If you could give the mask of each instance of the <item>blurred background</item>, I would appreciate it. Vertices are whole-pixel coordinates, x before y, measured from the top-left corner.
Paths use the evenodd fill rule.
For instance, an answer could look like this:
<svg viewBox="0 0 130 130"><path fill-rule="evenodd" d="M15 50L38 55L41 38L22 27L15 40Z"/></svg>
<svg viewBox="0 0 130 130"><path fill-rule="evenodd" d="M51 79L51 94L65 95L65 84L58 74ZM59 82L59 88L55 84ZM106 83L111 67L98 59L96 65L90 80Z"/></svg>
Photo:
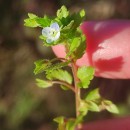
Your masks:
<svg viewBox="0 0 130 130"><path fill-rule="evenodd" d="M24 27L24 19L27 18L27 13L30 12L37 14L38 16L42 16L45 14L52 16L55 15L56 10L63 4L67 6L72 12L77 11L83 8L86 10L87 20L95 20L118 19L130 19L130 0L0 0L0 130L52 130L56 129L56 124L52 122L53 118L61 115L69 117L75 116L74 105L75 105L74 96L71 92L62 91L59 87L53 87L48 89L44 89L38 88L35 84L35 76L33 73L34 66L34 62L38 59L47 58L51 58L55 57L51 49L42 46L42 41L37 37L41 34L41 30ZM115 80L100 78L95 77L91 85L91 88L99 86L102 96L112 100L114 103L118 104L120 111L120 115L112 115L106 111L99 113L89 113L85 120L86 121L92 121L96 120L112 118L116 116L126 116L130 115L130 80Z"/></svg>

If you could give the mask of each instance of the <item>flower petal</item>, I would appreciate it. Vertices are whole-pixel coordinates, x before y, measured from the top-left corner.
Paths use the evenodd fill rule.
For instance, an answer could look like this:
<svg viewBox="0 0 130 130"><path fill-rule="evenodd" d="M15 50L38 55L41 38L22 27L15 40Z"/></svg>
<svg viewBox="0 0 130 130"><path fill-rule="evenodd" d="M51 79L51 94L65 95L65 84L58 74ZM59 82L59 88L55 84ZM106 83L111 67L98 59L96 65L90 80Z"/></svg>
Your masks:
<svg viewBox="0 0 130 130"><path fill-rule="evenodd" d="M52 24L49 26L57 31L61 30L60 29L59 26L56 22Z"/></svg>
<svg viewBox="0 0 130 130"><path fill-rule="evenodd" d="M42 35L46 37L50 37L51 28L50 27L46 27L42 29Z"/></svg>

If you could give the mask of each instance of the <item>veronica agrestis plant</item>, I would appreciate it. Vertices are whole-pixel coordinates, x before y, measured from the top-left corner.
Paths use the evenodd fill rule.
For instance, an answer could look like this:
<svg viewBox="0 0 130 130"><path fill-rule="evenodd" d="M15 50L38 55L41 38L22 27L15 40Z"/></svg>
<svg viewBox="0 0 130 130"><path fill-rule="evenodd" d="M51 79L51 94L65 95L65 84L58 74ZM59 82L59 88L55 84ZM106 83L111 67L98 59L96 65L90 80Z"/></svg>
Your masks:
<svg viewBox="0 0 130 130"><path fill-rule="evenodd" d="M90 66L85 66L79 67L76 65L76 61L82 57L85 52L86 48L86 40L84 35L80 29L80 25L83 21L85 16L85 11L83 10L77 13L71 14L69 12L65 6L62 6L57 12L56 17L52 18L45 15L44 17L39 17L34 14L30 13L28 14L29 18L25 19L25 24L23 25L30 27L37 27L41 28L41 32L40 38L43 42L43 45L47 46L51 46L50 47L55 45L60 44L64 45L66 51L66 55L64 59L63 58L61 62L61 59L57 58L50 60L46 59L42 59L35 62L36 68L35 66L34 72L36 75L40 73L44 73L46 77L46 79L36 79L36 82L39 87L46 88L53 86L53 84L57 84L61 85L61 88L65 88L69 89L75 94L76 108L76 117L74 118L70 118L68 119L62 116L60 117L55 118L54 121L58 123L58 130L73 130L77 127L78 130L82 130L82 126L81 124L83 121L84 116L86 116L89 110L90 111L99 112L106 109L107 110L112 113L118 113L118 110L116 106L110 101L102 98L99 93L99 89L98 88L91 91L83 98L81 98L81 90L84 89L88 89L89 87L90 81L93 79L94 75L94 68ZM65 71L64 67L69 65L70 66L72 70L72 74L70 74L66 69Z"/></svg>

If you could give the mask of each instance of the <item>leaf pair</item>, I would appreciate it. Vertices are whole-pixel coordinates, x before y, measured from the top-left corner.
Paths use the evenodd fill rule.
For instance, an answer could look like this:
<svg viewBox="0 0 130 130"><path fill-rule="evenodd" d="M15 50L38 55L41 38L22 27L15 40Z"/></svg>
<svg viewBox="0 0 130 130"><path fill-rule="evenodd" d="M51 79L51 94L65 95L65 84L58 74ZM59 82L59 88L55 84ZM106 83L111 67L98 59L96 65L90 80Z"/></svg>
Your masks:
<svg viewBox="0 0 130 130"><path fill-rule="evenodd" d="M36 82L39 87L46 88L52 86L54 83L53 79L54 80L60 81L62 82L55 82L56 83L60 83L62 86L61 87L66 90L67 89L69 89L64 85L71 85L73 80L72 76L71 75L68 71L61 69L62 68L66 66L70 63L70 61L62 62L60 62L53 64L55 61L60 60L56 58L55 59L49 60L39 60L35 62L35 66L36 66L34 70L34 73L37 74L44 72L45 72L46 78L49 80L46 80L36 79Z"/></svg>
<svg viewBox="0 0 130 130"><path fill-rule="evenodd" d="M101 98L100 94L99 93L99 89L95 89L91 91L85 96L87 97L83 98L85 99L81 101L80 107L80 111L86 113L89 111L87 110L97 112L107 109L105 110L109 111L111 113L115 113L115 114L119 113L118 109L114 103L112 103L112 101Z"/></svg>
<svg viewBox="0 0 130 130"><path fill-rule="evenodd" d="M36 79L36 83L39 87L43 88L47 88L52 86L54 84L60 84L62 89L67 90L72 88L68 87L68 85L71 86L73 80L71 74L70 76L69 72L66 71L61 69L57 69L59 70L54 70L46 74L46 78L49 80Z"/></svg>

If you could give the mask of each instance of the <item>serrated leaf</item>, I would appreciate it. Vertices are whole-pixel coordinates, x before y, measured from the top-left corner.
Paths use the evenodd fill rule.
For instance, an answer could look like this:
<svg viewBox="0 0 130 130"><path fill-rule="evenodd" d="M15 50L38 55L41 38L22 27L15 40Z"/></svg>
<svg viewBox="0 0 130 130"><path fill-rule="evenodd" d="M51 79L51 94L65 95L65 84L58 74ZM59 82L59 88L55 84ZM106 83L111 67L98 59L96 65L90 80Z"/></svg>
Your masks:
<svg viewBox="0 0 130 130"><path fill-rule="evenodd" d="M25 19L24 22L25 22L24 25L28 27L38 27L39 25L36 21L36 19L34 17L33 19L29 18L27 19Z"/></svg>
<svg viewBox="0 0 130 130"><path fill-rule="evenodd" d="M36 79L36 83L38 87L45 88L51 87L53 84L52 82L39 79Z"/></svg>
<svg viewBox="0 0 130 130"><path fill-rule="evenodd" d="M89 100L87 101L91 100L94 101L100 99L101 97L99 93L99 89L97 88L89 92L85 98L85 100Z"/></svg>
<svg viewBox="0 0 130 130"><path fill-rule="evenodd" d="M56 130L66 130L65 125L65 120L64 122L65 118L62 116L60 117L56 117L58 118L53 119L57 124L58 122L58 129Z"/></svg>
<svg viewBox="0 0 130 130"><path fill-rule="evenodd" d="M110 111L108 112L118 114L119 112L119 111L116 105L109 100L104 100L103 102L107 111Z"/></svg>
<svg viewBox="0 0 130 130"><path fill-rule="evenodd" d="M31 18L32 19L38 17L36 15L32 13L28 13L29 18Z"/></svg>
<svg viewBox="0 0 130 130"><path fill-rule="evenodd" d="M51 22L51 18L50 20L47 16L43 16L45 17L43 18L38 17L36 20L36 21L40 26L41 27L45 27L50 26Z"/></svg>
<svg viewBox="0 0 130 130"><path fill-rule="evenodd" d="M39 60L33 63L35 64L34 74L38 74L44 72L42 71L49 72L50 72L54 70L61 69L63 67L67 66L70 62L70 61L55 63L55 64L52 62L56 60L55 59L49 60L43 59L45 60Z"/></svg>
<svg viewBox="0 0 130 130"><path fill-rule="evenodd" d="M80 28L78 28L80 27L76 28L76 30L72 30L70 33L70 31L66 34L68 34L67 38L68 36L71 40L70 41L70 47L69 48L71 48L71 52L70 49L69 50L68 54L66 55L68 56L72 55L70 56L74 58L74 59L78 59L82 57L85 52L86 48L86 41L85 43L86 39L86 38L84 34L82 34L82 32ZM74 25L75 27L75 24Z"/></svg>
<svg viewBox="0 0 130 130"><path fill-rule="evenodd" d="M87 88L88 88L89 83L90 85L90 80L92 80L94 76L94 68L90 67L82 66L84 67L80 67L78 70L77 75L81 82L79 84L81 85L78 87Z"/></svg>
<svg viewBox="0 0 130 130"><path fill-rule="evenodd" d="M80 102L79 111L83 113L83 115L86 115L88 111L88 104L83 100L81 101Z"/></svg>
<svg viewBox="0 0 130 130"><path fill-rule="evenodd" d="M35 76L36 74L41 73L51 65L51 62L48 60L39 60L35 62L34 61L35 67L34 72Z"/></svg>
<svg viewBox="0 0 130 130"><path fill-rule="evenodd" d="M74 23L74 20L71 21L71 22L64 27L63 28L61 31L61 32L66 31L68 31L69 30L70 32L69 28L70 30Z"/></svg>
<svg viewBox="0 0 130 130"><path fill-rule="evenodd" d="M24 25L30 27L43 27L50 26L51 22L51 18L50 20L47 16L45 16L42 18L39 17L34 14L30 13L28 14L29 18L25 19L24 22L25 22Z"/></svg>
<svg viewBox="0 0 130 130"><path fill-rule="evenodd" d="M64 90L69 90L69 88L63 85L59 86Z"/></svg>
<svg viewBox="0 0 130 130"><path fill-rule="evenodd" d="M37 17L38 18L35 14L29 13L28 14L29 18L25 19L24 22L25 22L24 25L30 27L38 27L39 25L36 21Z"/></svg>
<svg viewBox="0 0 130 130"><path fill-rule="evenodd" d="M80 112L80 113L77 118L76 116L76 119L71 119L70 117L69 121L68 119L66 125L66 130L75 130L77 125L81 123L82 122L85 115L84 114Z"/></svg>
<svg viewBox="0 0 130 130"><path fill-rule="evenodd" d="M80 109L79 110L85 114L82 115L85 115L88 111L89 110L90 111L99 112L100 110L99 106L94 102L92 101L88 101L82 100L80 104L80 108L79 106Z"/></svg>
<svg viewBox="0 0 130 130"><path fill-rule="evenodd" d="M85 114L81 112L80 113L78 116L77 118L76 116L75 125L76 126L80 123L82 123L83 119L86 114Z"/></svg>
<svg viewBox="0 0 130 130"><path fill-rule="evenodd" d="M83 9L79 12L81 17L81 18L85 16L85 10Z"/></svg>
<svg viewBox="0 0 130 130"><path fill-rule="evenodd" d="M59 124L63 124L64 122L64 117L63 116L57 117L52 120Z"/></svg>
<svg viewBox="0 0 130 130"><path fill-rule="evenodd" d="M88 104L88 109L89 111L100 112L100 108L99 107L95 102L91 101L87 102Z"/></svg>
<svg viewBox="0 0 130 130"><path fill-rule="evenodd" d="M85 43L86 38L85 35L81 35L81 40L80 44L76 50L75 53L75 58L78 59L82 57L85 52L86 48L86 41Z"/></svg>
<svg viewBox="0 0 130 130"><path fill-rule="evenodd" d="M77 30L77 27L79 27L83 20L85 15L85 11L83 10L80 11L80 12L72 14L71 16L71 20L72 18L75 22L75 27Z"/></svg>
<svg viewBox="0 0 130 130"><path fill-rule="evenodd" d="M81 41L80 37L75 37L72 42L70 46L69 51L66 57L70 56L79 46L81 42Z"/></svg>
<svg viewBox="0 0 130 130"><path fill-rule="evenodd" d="M61 62L54 64L51 65L48 69L48 71L51 71L63 68L63 67L68 66L68 65L70 62L71 61L67 61L65 62Z"/></svg>
<svg viewBox="0 0 130 130"><path fill-rule="evenodd" d="M57 69L59 70L54 70L49 73L47 73L47 77L46 75L47 79L53 80L51 79L56 79L67 82L67 83L72 84L72 77L69 73L69 72L66 71L61 69Z"/></svg>
<svg viewBox="0 0 130 130"><path fill-rule="evenodd" d="M57 16L59 19L66 18L69 14L69 12L65 6L62 6L57 12Z"/></svg>
<svg viewBox="0 0 130 130"><path fill-rule="evenodd" d="M75 120L71 119L69 119L66 124L66 130L75 130L76 125L75 124Z"/></svg>
<svg viewBox="0 0 130 130"><path fill-rule="evenodd" d="M39 36L40 39L45 41L47 39L42 35Z"/></svg>

